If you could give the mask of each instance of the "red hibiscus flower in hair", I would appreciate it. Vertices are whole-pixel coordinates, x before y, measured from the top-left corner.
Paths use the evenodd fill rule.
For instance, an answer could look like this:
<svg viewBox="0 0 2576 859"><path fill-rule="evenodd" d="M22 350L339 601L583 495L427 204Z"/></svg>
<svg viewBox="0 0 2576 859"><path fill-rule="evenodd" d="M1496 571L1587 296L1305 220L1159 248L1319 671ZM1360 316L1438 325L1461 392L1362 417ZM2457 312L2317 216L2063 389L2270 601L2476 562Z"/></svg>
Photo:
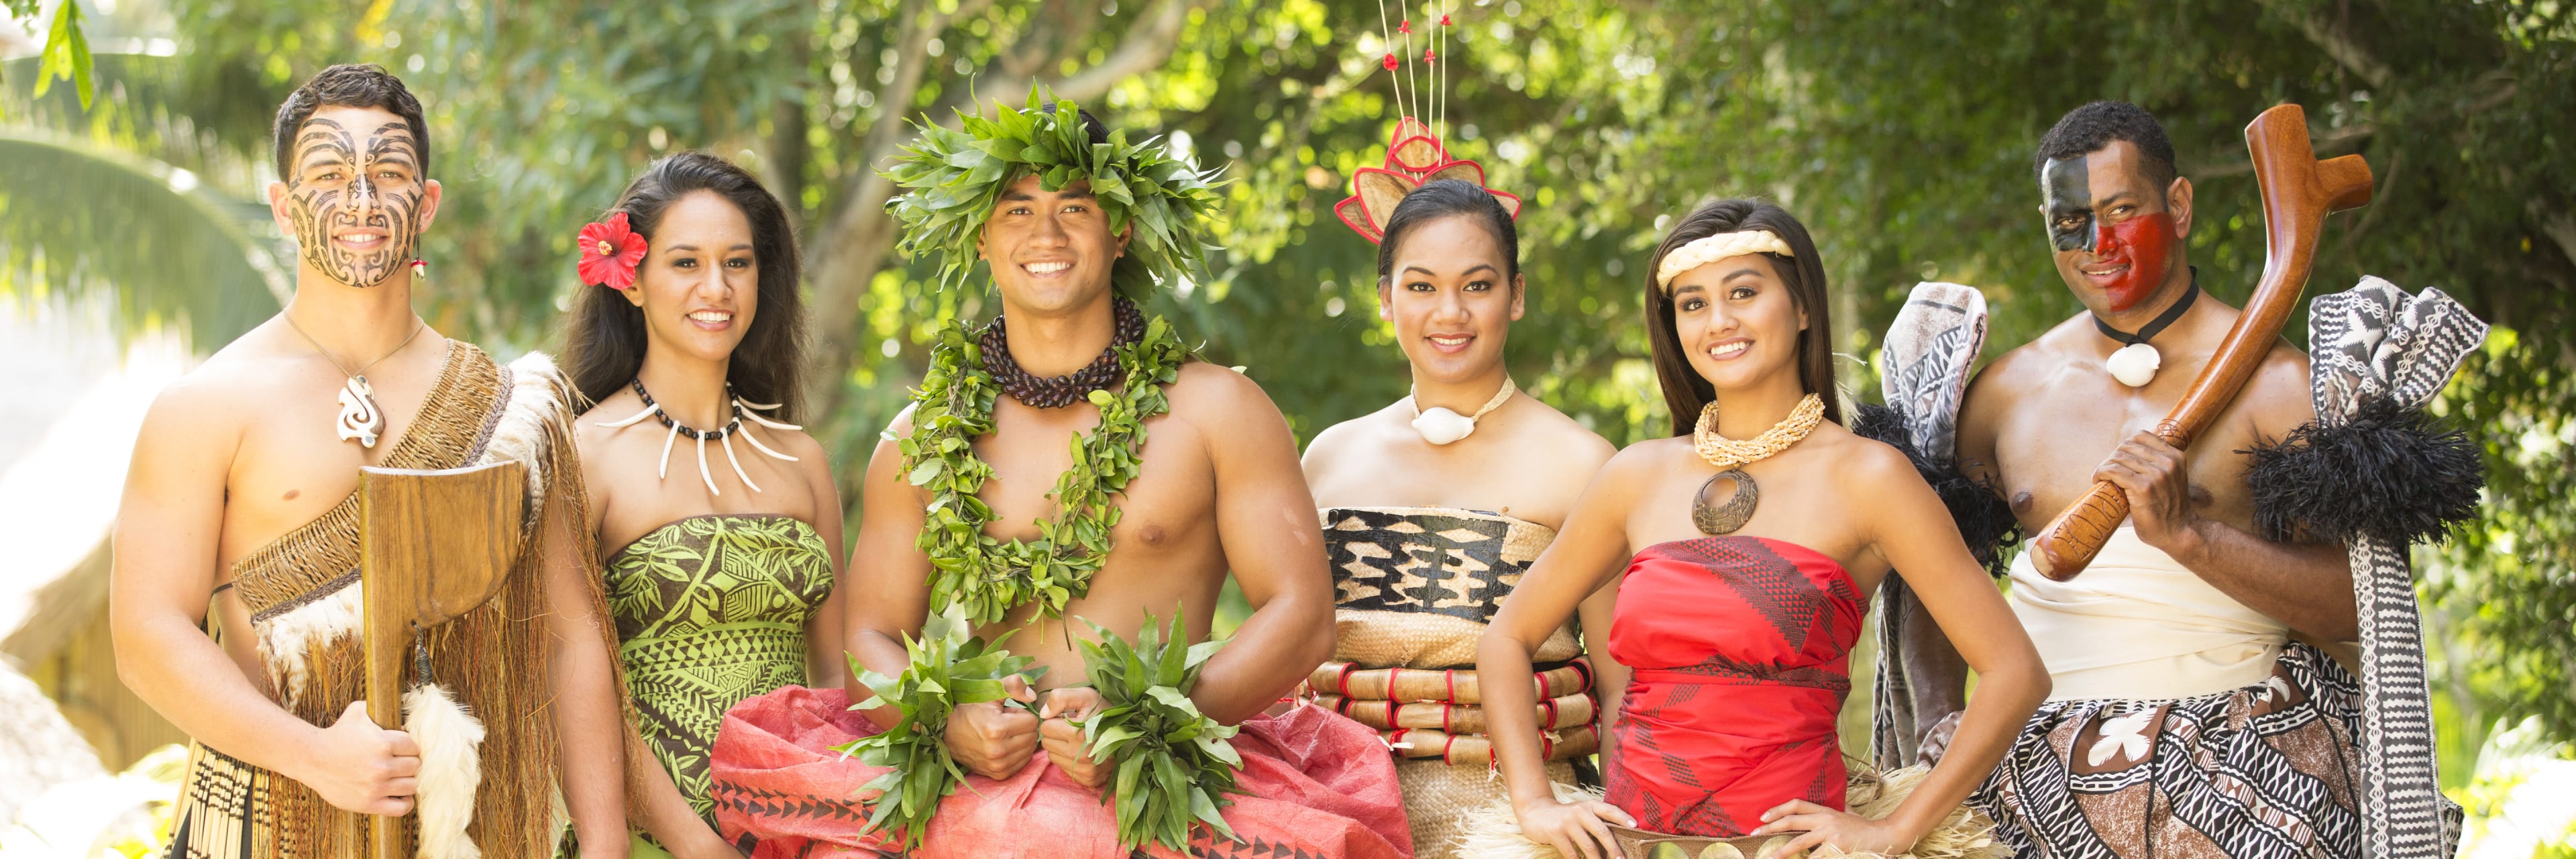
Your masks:
<svg viewBox="0 0 2576 859"><path fill-rule="evenodd" d="M581 229L578 242L580 250L579 274L584 283L622 290L636 281L637 268L647 251L647 240L631 230L627 213L619 212L610 217L606 223L591 223Z"/></svg>

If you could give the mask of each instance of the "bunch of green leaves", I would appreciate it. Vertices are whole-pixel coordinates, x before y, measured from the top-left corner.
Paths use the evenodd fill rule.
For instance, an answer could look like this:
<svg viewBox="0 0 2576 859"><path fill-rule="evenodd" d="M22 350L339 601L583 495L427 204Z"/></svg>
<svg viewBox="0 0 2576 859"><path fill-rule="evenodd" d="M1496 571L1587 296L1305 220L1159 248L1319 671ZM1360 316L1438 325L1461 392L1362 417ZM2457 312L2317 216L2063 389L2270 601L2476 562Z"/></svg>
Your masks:
<svg viewBox="0 0 2576 859"><path fill-rule="evenodd" d="M939 805L967 776L948 751L943 735L954 706L1007 700L1004 679L1019 674L1032 681L1046 672L1043 666L1028 672L1030 657L1014 656L998 646L1008 633L989 643L971 635L972 625L954 609L926 619L921 637L905 636L910 665L896 678L865 669L852 657L849 670L875 695L850 707L856 711L894 705L900 712L899 720L882 732L833 748L847 757L855 756L865 765L890 768L888 772L862 785L861 791L878 791L866 831L875 832L891 822L908 848L918 845Z"/></svg>
<svg viewBox="0 0 2576 859"><path fill-rule="evenodd" d="M1204 715L1189 697L1204 663L1226 642L1215 640L1189 646L1179 612L1161 629L1149 613L1133 645L1086 618L1099 639L1079 642L1089 679L1102 698L1102 708L1081 722L1087 752L1096 762L1115 762L1115 779L1107 800L1113 801L1121 846L1132 850L1152 841L1185 852L1192 821L1206 823L1216 834L1241 842L1220 814L1227 794L1244 792L1235 786L1242 759L1228 741L1239 730Z"/></svg>
<svg viewBox="0 0 2576 859"><path fill-rule="evenodd" d="M1150 319L1142 339L1115 349L1125 383L1117 391L1093 390L1088 399L1103 414L1101 424L1072 442L1073 465L1055 483L1058 518L1037 521L1038 539L1003 541L984 533L995 512L976 496L993 470L973 454L972 438L991 432L998 385L986 369L978 339L954 321L943 329L915 403L912 435L899 441L908 482L931 493L918 546L932 562L930 606L941 608L963 605L966 616L981 624L995 622L1013 608L1035 600L1047 617L1059 617L1068 601L1083 595L1111 549L1110 535L1123 514L1111 501L1138 473L1146 435L1142 422L1170 408L1163 386L1176 381L1178 367L1188 355L1165 318Z"/></svg>
<svg viewBox="0 0 2576 859"><path fill-rule="evenodd" d="M1112 283L1122 294L1141 298L1152 284L1203 270L1206 251L1222 250L1202 240L1203 219L1218 207L1216 170L1202 172L1166 151L1160 136L1129 144L1124 131L1111 131L1105 144L1092 144L1073 101L1054 102L1051 110L1034 89L1024 110L997 103L992 118L958 112L962 130L946 129L926 120L917 123L921 136L884 175L908 191L889 204L906 231L898 247L908 255L938 254L940 287L964 287L976 261L978 240L1004 189L1033 174L1050 193L1087 179L1113 234L1134 227L1134 236L1113 268Z"/></svg>

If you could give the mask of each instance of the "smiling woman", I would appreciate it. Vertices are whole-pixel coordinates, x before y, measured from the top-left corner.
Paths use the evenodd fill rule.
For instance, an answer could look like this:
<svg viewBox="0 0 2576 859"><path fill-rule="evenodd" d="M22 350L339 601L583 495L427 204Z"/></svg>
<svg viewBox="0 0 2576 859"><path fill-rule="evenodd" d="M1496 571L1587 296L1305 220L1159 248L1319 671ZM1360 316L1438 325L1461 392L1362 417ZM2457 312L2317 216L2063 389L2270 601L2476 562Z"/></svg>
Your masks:
<svg viewBox="0 0 2576 859"><path fill-rule="evenodd" d="M627 739L631 821L648 846L690 856L723 855L733 850L714 833L707 766L723 711L744 699L790 685L841 686L836 647L840 628L837 589L843 515L821 448L796 425L802 320L793 236L780 204L748 172L709 154L685 153L658 161L633 182L604 222L583 230L582 279L603 285L579 293L565 333L567 369L593 407L577 428L597 545L617 548L601 561L636 733ZM670 479L669 458L682 435L695 447L697 479ZM711 445L727 467L710 468Z"/></svg>
<svg viewBox="0 0 2576 859"><path fill-rule="evenodd" d="M1471 182L1435 179L1405 193L1383 220L1352 223L1363 236L1379 235L1379 317L1390 325L1410 368L1412 394L1365 416L1327 428L1309 447L1302 464L1319 508L1337 591L1335 661L1317 674L1328 705L1375 728L1400 757L1397 768L1418 857L1453 857L1464 812L1503 795L1488 773L1491 760L1472 647L1514 583L1550 542L1591 475L1614 452L1609 443L1513 384L1504 357L1510 328L1526 309L1517 230L1501 197ZM1613 663L1583 661L1583 640L1569 617L1540 648L1533 671L1551 688L1546 707L1551 778L1573 782L1616 706L1604 707L1592 694L1595 675L1614 687L1625 679ZM1431 694L1405 693L1393 680L1415 670ZM1609 591L1590 602L1595 620L1607 618Z"/></svg>

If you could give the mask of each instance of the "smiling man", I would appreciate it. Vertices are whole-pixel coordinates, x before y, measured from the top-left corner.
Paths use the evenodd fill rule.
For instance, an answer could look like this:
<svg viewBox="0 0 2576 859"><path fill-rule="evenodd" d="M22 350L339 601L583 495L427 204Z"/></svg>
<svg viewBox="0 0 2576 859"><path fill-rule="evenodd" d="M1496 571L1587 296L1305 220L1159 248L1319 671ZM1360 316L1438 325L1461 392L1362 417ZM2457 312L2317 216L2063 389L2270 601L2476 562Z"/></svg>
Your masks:
<svg viewBox="0 0 2576 859"><path fill-rule="evenodd" d="M1071 105L1031 105L964 120L964 132L931 126L890 174L910 191L894 207L909 229L904 248L940 261L943 284L962 286L979 261L989 269L1002 314L976 330L950 323L912 405L887 428L863 478L864 513L850 566L848 650L863 668L891 677L907 669L906 637L920 635L928 615L961 608L983 636L1046 668L1035 691L1011 681L1024 708L986 701L934 715L950 756L972 775L939 806L912 857L1125 857L1107 794L1120 762L1089 755L1078 722L1102 706L1077 647L1086 620L1133 640L1151 617L1184 617L1190 642L1206 640L1229 573L1252 609L1187 694L1200 714L1242 730L1231 742L1244 761L1225 818L1242 842L1193 827L1190 855L1389 857L1411 854L1391 763L1372 730L1315 706L1264 715L1332 652L1334 603L1320 529L1286 421L1260 388L1241 373L1191 358L1165 320L1148 317L1134 301L1197 266L1204 218L1217 200L1205 177L1152 141L1132 145ZM892 832L867 832L859 788L884 771L840 761L832 746L895 723L895 707L848 714L842 695L790 688L737 706L717 744L714 766L719 825L766 855L797 855L824 844L894 850ZM1185 781L1177 772L1146 777L1167 784Z"/></svg>
<svg viewBox="0 0 2576 859"><path fill-rule="evenodd" d="M275 221L299 246L295 294L281 313L223 348L153 402L137 443L115 531L110 623L121 676L136 693L193 739L169 854L174 857L351 857L369 853L368 816L420 812L421 856L550 856L560 825L552 801L559 784L588 855L624 855L615 680L577 535L583 521L565 386L542 354L502 367L474 347L433 332L412 310L418 236L435 220L441 194L420 105L398 79L373 66L335 66L316 75L282 104L274 126L277 181L268 188ZM530 467L526 552L494 600L421 637L419 682L444 686L481 725L468 730L384 730L365 712L358 490L361 466L434 469L518 460ZM406 696L407 712L432 703L418 693Z"/></svg>
<svg viewBox="0 0 2576 859"><path fill-rule="evenodd" d="M2173 150L2157 120L2137 106L2105 100L2067 113L2041 140L2035 161L2043 221L2059 275L2087 310L1996 360L1970 385L1960 417L1958 453L1963 469L2000 490L2027 534L2036 532L2101 479L2121 487L2133 512L2081 577L2061 583L2037 574L2027 551L2012 564L2010 602L2050 669L2054 689L1996 773L1971 800L1998 820L1998 835L2025 856L2359 856L2359 693L2353 674L2314 642L2344 642L2357 637L2351 574L2343 545L2267 532L2248 481L2249 452L2312 422L2308 357L2283 341L2275 344L2245 388L2186 452L2148 432L2185 392L2241 312L2200 290L2186 242L2194 226L2192 182L2176 175ZM1917 686L1955 697L1963 676Z"/></svg>

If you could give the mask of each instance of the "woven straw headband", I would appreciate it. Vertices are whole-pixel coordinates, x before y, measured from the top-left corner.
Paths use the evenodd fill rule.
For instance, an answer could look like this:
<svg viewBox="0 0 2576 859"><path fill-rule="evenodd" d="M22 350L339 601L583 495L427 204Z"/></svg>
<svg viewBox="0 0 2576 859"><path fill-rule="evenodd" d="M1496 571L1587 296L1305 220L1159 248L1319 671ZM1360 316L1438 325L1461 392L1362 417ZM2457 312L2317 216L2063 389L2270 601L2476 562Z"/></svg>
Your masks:
<svg viewBox="0 0 2576 859"><path fill-rule="evenodd" d="M1791 247L1776 234L1766 230L1751 230L1712 235L1693 240L1665 256L1657 272L1657 285L1669 294L1672 279L1684 272L1722 259L1756 253L1768 253L1794 257Z"/></svg>

